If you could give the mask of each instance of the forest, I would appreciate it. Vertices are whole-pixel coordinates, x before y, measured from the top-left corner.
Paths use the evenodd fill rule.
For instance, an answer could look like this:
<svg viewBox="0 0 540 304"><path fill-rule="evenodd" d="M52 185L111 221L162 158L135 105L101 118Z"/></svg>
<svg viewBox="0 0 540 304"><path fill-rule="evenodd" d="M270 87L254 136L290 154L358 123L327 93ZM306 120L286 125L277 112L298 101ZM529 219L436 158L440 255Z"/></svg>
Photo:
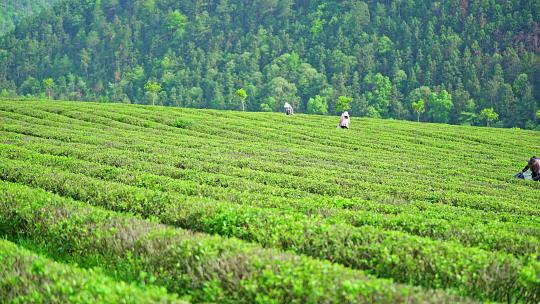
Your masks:
<svg viewBox="0 0 540 304"><path fill-rule="evenodd" d="M540 51L539 38L540 2L532 0L508 1L450 1L406 0L388 1L222 0L218 1L136 0L74 0L61 2L35 16L18 21L17 27L0 38L0 96L30 96L89 101L103 101L201 108L241 110L244 103L247 111L281 111L285 102L291 103L297 112L316 114L334 114L347 108L353 116L415 120L442 123L540 129Z"/></svg>
<svg viewBox="0 0 540 304"><path fill-rule="evenodd" d="M22 18L30 16L41 11L42 9L50 7L54 3L59 0L17 0L15 1L4 1L0 2L0 34L7 32L13 29L16 23L18 23Z"/></svg>

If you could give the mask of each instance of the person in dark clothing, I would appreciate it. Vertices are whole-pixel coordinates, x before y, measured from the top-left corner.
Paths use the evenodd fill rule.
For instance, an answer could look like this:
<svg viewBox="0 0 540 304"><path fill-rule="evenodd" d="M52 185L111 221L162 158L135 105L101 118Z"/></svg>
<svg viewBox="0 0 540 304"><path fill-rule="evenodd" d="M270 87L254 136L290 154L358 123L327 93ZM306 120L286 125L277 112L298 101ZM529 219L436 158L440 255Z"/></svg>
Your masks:
<svg viewBox="0 0 540 304"><path fill-rule="evenodd" d="M530 169L532 173L532 179L535 181L540 181L540 158L538 158L535 156L533 156L528 162L528 163L522 171L522 173L525 172Z"/></svg>

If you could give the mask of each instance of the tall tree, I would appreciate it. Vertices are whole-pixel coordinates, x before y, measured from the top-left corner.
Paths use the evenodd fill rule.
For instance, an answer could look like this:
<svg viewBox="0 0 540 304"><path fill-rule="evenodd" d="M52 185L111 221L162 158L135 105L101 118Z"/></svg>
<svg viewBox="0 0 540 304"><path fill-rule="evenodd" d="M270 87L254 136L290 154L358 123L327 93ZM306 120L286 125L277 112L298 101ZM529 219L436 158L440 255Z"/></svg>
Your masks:
<svg viewBox="0 0 540 304"><path fill-rule="evenodd" d="M489 127L491 122L496 121L499 117L498 113L495 112L493 108L485 108L480 112L480 116L486 121L486 126L488 126Z"/></svg>
<svg viewBox="0 0 540 304"><path fill-rule="evenodd" d="M335 110L338 114L351 109L351 106L352 98L344 96L339 96L335 106Z"/></svg>
<svg viewBox="0 0 540 304"><path fill-rule="evenodd" d="M324 115L328 113L328 103L326 99L326 98L319 96L321 95L317 95L313 98L310 98L307 105L307 113L312 114L320 114Z"/></svg>
<svg viewBox="0 0 540 304"><path fill-rule="evenodd" d="M151 95L152 101L152 105L155 105L155 100L158 94L161 90L162 89L160 84L154 81L148 81L145 85L145 90Z"/></svg>
<svg viewBox="0 0 540 304"><path fill-rule="evenodd" d="M391 100L392 86L389 77L384 76L380 73L373 75L368 74L364 80L364 84L366 88L366 92L364 95L367 101L369 106L373 108L375 116L388 117L390 101Z"/></svg>
<svg viewBox="0 0 540 304"><path fill-rule="evenodd" d="M417 120L419 123L420 119L420 114L425 112L425 103L423 99L419 99L418 101L412 103L412 107L417 114Z"/></svg>
<svg viewBox="0 0 540 304"><path fill-rule="evenodd" d="M239 89L237 89L235 93L238 98L240 99L241 103L241 107L242 111L245 111L245 102L248 96L248 95L245 89L241 88Z"/></svg>
<svg viewBox="0 0 540 304"><path fill-rule="evenodd" d="M440 92L431 94L428 100L428 114L432 122L446 123L450 120L450 113L453 107L452 96L445 90L441 90Z"/></svg>
<svg viewBox="0 0 540 304"><path fill-rule="evenodd" d="M51 78L47 78L43 80L43 84L47 92L48 98L49 99L51 99L52 93L53 88L55 84L53 79Z"/></svg>

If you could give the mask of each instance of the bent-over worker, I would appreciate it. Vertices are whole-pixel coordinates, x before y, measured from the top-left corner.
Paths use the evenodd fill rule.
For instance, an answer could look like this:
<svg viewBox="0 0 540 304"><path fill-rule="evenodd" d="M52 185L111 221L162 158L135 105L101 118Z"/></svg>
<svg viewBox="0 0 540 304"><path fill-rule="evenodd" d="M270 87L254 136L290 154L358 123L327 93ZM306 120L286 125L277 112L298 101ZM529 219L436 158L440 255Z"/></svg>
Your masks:
<svg viewBox="0 0 540 304"><path fill-rule="evenodd" d="M532 173L532 179L535 181L540 181L540 158L538 158L535 156L533 156L528 162L528 163L522 171L523 172L525 172L530 169Z"/></svg>
<svg viewBox="0 0 540 304"><path fill-rule="evenodd" d="M294 111L292 106L287 102L286 102L284 106L286 116L287 115L294 115Z"/></svg>

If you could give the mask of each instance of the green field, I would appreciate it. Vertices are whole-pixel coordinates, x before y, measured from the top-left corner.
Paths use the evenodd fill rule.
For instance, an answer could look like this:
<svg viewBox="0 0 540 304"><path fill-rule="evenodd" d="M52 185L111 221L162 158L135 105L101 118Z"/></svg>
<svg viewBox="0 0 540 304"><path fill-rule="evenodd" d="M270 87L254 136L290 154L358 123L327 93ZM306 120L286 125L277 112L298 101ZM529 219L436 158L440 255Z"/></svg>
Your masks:
<svg viewBox="0 0 540 304"><path fill-rule="evenodd" d="M99 301L143 303L181 301L227 303L376 303L422 302L445 303L485 301L539 303L540 297L540 183L512 178L533 154L540 154L540 132L353 118L350 130L336 129L338 117L299 115L291 117L276 113L250 113L112 104L0 100L0 235L0 292L8 302L92 302Z"/></svg>

